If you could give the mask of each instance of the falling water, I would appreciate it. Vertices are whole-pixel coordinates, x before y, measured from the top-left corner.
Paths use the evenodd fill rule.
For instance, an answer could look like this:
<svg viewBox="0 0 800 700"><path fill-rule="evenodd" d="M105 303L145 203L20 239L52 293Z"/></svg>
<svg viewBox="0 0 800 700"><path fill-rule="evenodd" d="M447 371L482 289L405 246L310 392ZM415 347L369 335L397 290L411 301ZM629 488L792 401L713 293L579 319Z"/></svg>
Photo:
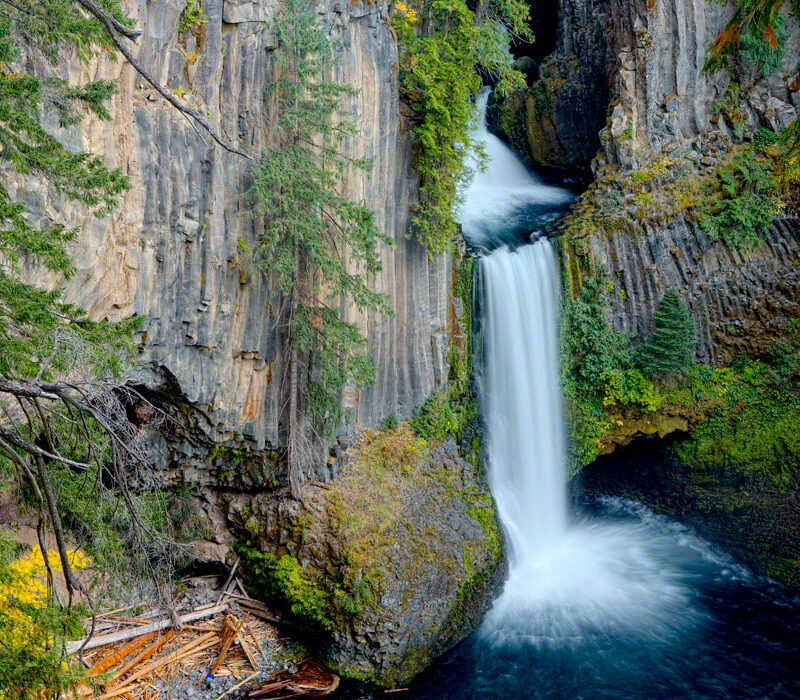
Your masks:
<svg viewBox="0 0 800 700"><path fill-rule="evenodd" d="M491 486L507 536L511 561L515 567L528 565L554 542L563 538L567 527L563 424L560 406L556 325L558 287L555 259L549 242L543 240L513 252L504 247L480 260L485 287L484 330L487 341L483 408L488 429L488 451L491 463Z"/></svg>
<svg viewBox="0 0 800 700"><path fill-rule="evenodd" d="M474 247L491 248L503 243L517 244L520 233L529 234L557 216L573 200L573 195L566 189L545 185L541 179L525 167L509 148L498 138L489 132L485 122L489 93L489 88L484 88L477 100L476 109L479 120L474 137L476 142L481 145L486 157L486 168L480 171L476 160L471 164L478 171L464 194L460 217L465 237Z"/></svg>
<svg viewBox="0 0 800 700"><path fill-rule="evenodd" d="M558 271L551 243L534 230L532 243L520 245L518 226L521 210L534 211L540 223L571 196L567 191L547 185L530 173L514 154L483 127L478 133L490 157L488 168L476 177L467 193L461 216L465 234L473 245L490 252L480 258L482 327L485 361L481 385L482 407L487 427L486 441L490 484L507 541L510 569L505 589L484 623L483 634L497 643L571 644L577 636L612 630L642 630L646 636L670 636L696 621L684 575L671 564L671 542L634 523L568 522L564 425L559 379L558 344ZM477 105L485 117L486 92Z"/></svg>
<svg viewBox="0 0 800 700"><path fill-rule="evenodd" d="M408 696L416 700L450 700L538 698L593 698L800 697L796 659L800 651L800 607L685 528L632 503L611 498L588 505L580 515L569 506L566 492L564 431L559 383L557 328L559 283L552 245L540 233L543 223L557 215L571 198L567 191L544 184L482 125L477 134L490 158L488 168L473 180L460 216L467 239L484 254L479 259L479 310L484 359L480 395L487 428L486 443L490 483L506 538L510 570L502 592L478 632L432 669ZM483 117L488 95L484 92L478 104Z"/></svg>

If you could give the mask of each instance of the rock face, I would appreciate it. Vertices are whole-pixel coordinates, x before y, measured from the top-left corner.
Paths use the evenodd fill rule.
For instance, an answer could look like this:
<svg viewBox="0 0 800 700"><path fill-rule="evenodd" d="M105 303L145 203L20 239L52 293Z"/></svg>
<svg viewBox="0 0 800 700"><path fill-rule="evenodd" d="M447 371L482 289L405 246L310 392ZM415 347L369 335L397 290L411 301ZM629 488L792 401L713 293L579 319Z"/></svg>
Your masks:
<svg viewBox="0 0 800 700"><path fill-rule="evenodd" d="M128 174L132 183L119 211L102 221L91 221L84 212L32 187L26 194L43 215L62 215L88 232L74 252L79 274L69 282L67 298L86 307L94 318L138 314L145 318L141 339L142 356L137 381L154 388L168 385L170 394L181 396L194 410L197 440L254 450L283 445L281 378L284 372L284 335L276 324L280 303L273 280L253 270L251 252L260 227L244 194L250 186L251 163L208 144L127 65L105 61L87 65L71 61L72 76L119 78L120 93L112 101L113 123L88 119L82 130L63 133L67 142L108 154L109 162ZM323 2L317 8L332 40L341 40L340 59L330 77L359 89L348 108L360 131L350 144L353 155L375 157L372 175L355 174L346 181L346 194L367 203L376 213L378 226L395 240L382 250L383 269L374 286L388 294L396 315L392 318L362 317L351 308L344 309L347 318L358 323L368 335L371 354L378 369L376 385L365 390L348 389L344 400L349 413L346 430L373 425L387 415L405 416L446 379L448 291L451 263L447 255L431 259L417 242L406 237L410 204L415 201L417 182L411 170L412 134L401 125L397 80L397 50L382 4ZM277 107L264 88L276 75L276 37L270 23L278 9L277 0L204 0L206 23L182 34L178 28L184 0L131 0L126 9L143 30L137 53L145 68L191 105L204 112L225 137L256 158L274 136ZM186 442L179 449L178 459L188 457L195 448ZM323 459L318 477L331 477Z"/></svg>
<svg viewBox="0 0 800 700"><path fill-rule="evenodd" d="M635 234L626 230L590 232L562 243L565 259L575 255L576 250L588 250L594 270L602 270L608 280L612 280L617 293L609 295L610 315L616 330L640 339L652 331L652 314L667 289L676 289L690 309L697 329L696 357L700 362L717 365L730 363L738 353L757 357L774 341L785 336L790 323L800 315L800 219L792 218L777 221L765 234L765 242L752 253L739 252L719 241L712 241L697 223L678 218L662 224L645 224ZM576 283L575 272L565 260L566 277Z"/></svg>
<svg viewBox="0 0 800 700"><path fill-rule="evenodd" d="M271 591L273 600L282 598L285 609L316 629L315 638L327 663L348 677L369 679L388 687L404 684L471 631L486 609L504 571L500 534L490 495L476 468L460 457L453 441L429 445L403 426L395 430L366 435L351 450L349 463L329 489L310 488L304 504L279 502L268 496L237 495L228 502L229 515L246 545L241 549L251 590L258 595Z"/></svg>
<svg viewBox="0 0 800 700"><path fill-rule="evenodd" d="M539 78L529 90L511 97L506 103L502 129L522 156L535 166L559 169L573 169L585 167L594 156L600 144L598 134L605 122L609 95L607 65L606 27L609 14L609 0L559 0L559 17L558 36L555 51L543 61L539 69ZM533 7L531 11L534 16L547 11Z"/></svg>
<svg viewBox="0 0 800 700"><path fill-rule="evenodd" d="M694 4L678 0L654 3L643 0L574 0L563 5L559 47L552 59L568 71L559 89L571 83L587 84L582 67L588 60L594 67L593 80L611 84L606 123L599 134L600 149L591 165L599 184L634 173L613 195L579 200L576 208L594 209L586 218L599 226L577 221L559 243L566 285L573 287L586 274L600 274L613 281L616 293L610 296L610 317L618 330L639 338L652 330L651 316L665 290L676 289L689 305L698 329L697 360L714 364L730 362L737 353L755 355L784 334L790 321L800 315L800 220L790 216L775 223L764 235L764 244L749 254L710 239L687 209L693 203L680 204L682 191L665 193L666 202L650 204L631 185L662 168L665 182L670 182L670 171L686 170L685 180L703 181L744 134L763 126L779 129L795 116L800 99L796 77L800 33L795 26L786 44L784 66L771 77L760 79L754 66L740 62L734 71L741 85L748 85L734 105L724 104L733 80L726 71L705 76L706 51L730 15L730 9L710 3ZM577 110L573 97L552 93L554 115ZM566 47L585 59L582 65L564 61ZM547 148L565 143L558 128ZM584 109L597 110L596 97L590 96ZM579 162L585 151L572 148L573 161ZM600 48L598 44L598 23L604 26ZM708 194L695 191L695 200Z"/></svg>

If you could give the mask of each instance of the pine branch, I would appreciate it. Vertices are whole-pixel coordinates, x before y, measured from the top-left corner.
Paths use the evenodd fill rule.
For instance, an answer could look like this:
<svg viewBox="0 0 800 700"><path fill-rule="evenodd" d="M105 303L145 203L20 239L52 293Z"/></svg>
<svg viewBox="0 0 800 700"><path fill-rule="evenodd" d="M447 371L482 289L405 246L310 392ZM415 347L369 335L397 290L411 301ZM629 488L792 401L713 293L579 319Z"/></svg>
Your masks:
<svg viewBox="0 0 800 700"><path fill-rule="evenodd" d="M128 27L117 20L114 16L92 0L76 0L81 6L97 18L107 26L111 25L114 29L127 38L135 41L142 34L142 30L135 28Z"/></svg>
<svg viewBox="0 0 800 700"><path fill-rule="evenodd" d="M105 27L109 36L116 47L135 70L165 99L191 122L193 120L199 125L225 150L251 160L252 156L230 144L219 135L206 118L196 110L184 104L173 95L150 74L132 54L122 41L119 34L124 33L126 37L134 39L118 29L119 22L108 13L91 0L77 0L85 9L100 20Z"/></svg>

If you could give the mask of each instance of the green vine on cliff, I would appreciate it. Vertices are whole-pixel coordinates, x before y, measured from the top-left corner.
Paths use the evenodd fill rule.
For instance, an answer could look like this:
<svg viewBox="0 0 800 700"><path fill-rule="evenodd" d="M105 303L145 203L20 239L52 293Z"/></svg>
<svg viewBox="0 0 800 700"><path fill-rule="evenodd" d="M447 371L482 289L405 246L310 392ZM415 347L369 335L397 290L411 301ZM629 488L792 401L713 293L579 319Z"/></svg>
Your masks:
<svg viewBox="0 0 800 700"><path fill-rule="evenodd" d="M529 38L527 5L519 0L480 3L474 13L463 0L422 0L415 9L397 2L392 22L399 44L401 92L419 116L415 129L416 145L414 167L420 178L419 204L415 207L412 221L417 236L431 255L448 250L457 229L455 213L460 200L460 192L471 178L476 152L479 165L482 159L472 134L474 115L471 99L481 86L480 72L495 76L498 80L497 91L503 94L524 83L523 76L509 66L509 30L517 35Z"/></svg>

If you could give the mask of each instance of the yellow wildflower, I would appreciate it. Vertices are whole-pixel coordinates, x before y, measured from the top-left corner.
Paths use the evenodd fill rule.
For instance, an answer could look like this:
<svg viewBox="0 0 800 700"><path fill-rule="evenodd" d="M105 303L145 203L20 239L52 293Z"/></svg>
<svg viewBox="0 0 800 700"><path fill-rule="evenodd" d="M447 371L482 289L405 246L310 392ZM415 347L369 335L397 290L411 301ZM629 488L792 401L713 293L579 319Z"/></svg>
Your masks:
<svg viewBox="0 0 800 700"><path fill-rule="evenodd" d="M406 26L410 26L416 23L418 19L416 10L408 7L404 2L395 2L395 15L402 15L405 21Z"/></svg>

